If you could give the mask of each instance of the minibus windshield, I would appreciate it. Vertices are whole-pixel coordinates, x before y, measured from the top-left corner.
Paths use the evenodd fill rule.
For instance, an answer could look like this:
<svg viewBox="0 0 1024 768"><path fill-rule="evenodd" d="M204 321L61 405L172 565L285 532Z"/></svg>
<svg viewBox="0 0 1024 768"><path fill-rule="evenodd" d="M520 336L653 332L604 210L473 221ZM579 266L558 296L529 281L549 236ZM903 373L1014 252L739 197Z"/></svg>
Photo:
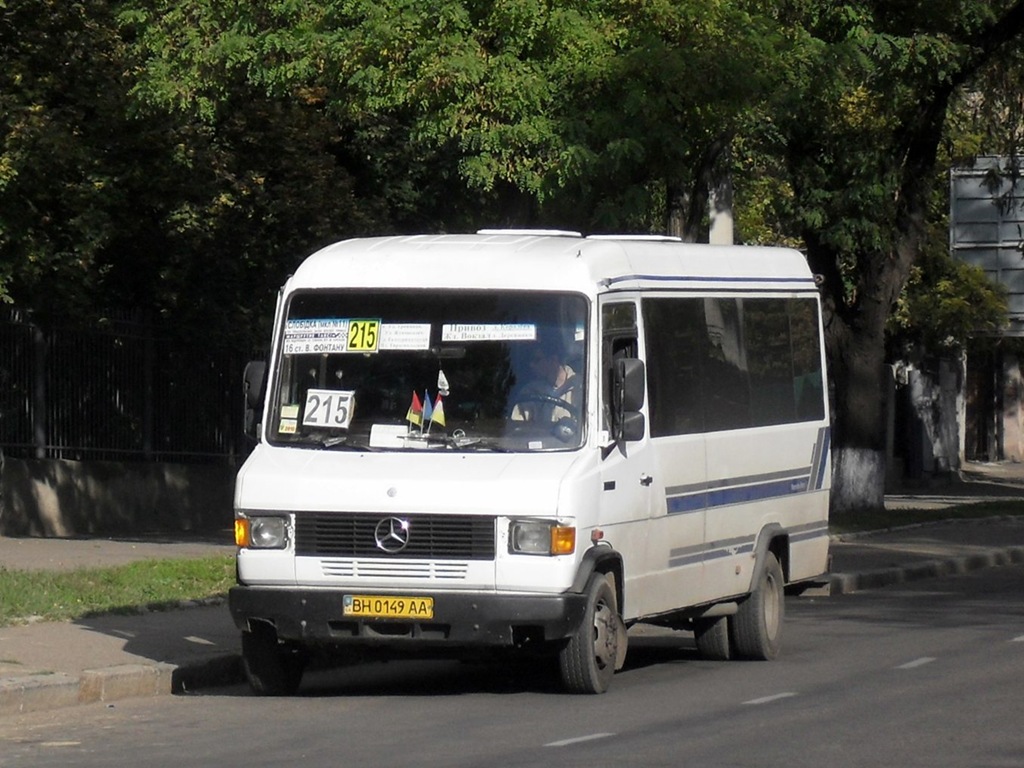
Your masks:
<svg viewBox="0 0 1024 768"><path fill-rule="evenodd" d="M576 449L582 444L585 429L588 303L582 294L512 291L369 290L301 290L289 298L279 345L268 432L270 443L328 450L437 450L509 452Z"/></svg>

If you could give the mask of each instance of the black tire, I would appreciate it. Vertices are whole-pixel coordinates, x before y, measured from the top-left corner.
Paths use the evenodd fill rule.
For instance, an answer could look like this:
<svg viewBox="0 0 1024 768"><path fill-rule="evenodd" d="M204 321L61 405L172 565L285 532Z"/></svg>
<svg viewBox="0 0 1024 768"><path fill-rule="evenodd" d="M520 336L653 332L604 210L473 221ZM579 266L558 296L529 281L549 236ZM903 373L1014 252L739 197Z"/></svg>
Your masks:
<svg viewBox="0 0 1024 768"><path fill-rule="evenodd" d="M704 659L715 661L726 661L731 658L728 620L726 616L711 618L702 618L694 620L694 636L698 651Z"/></svg>
<svg viewBox="0 0 1024 768"><path fill-rule="evenodd" d="M305 655L298 649L286 647L279 643L275 629L267 624L254 622L251 631L243 631L241 641L243 670L252 690L258 695L275 696L288 696L296 693L300 685L306 665Z"/></svg>
<svg viewBox="0 0 1024 768"><path fill-rule="evenodd" d="M564 687L569 693L592 694L604 693L608 688L616 669L620 647L627 640L621 635L626 631L618 613L616 595L609 576L595 572L590 578L585 591L586 605L583 619L560 652L559 660L561 676Z"/></svg>
<svg viewBox="0 0 1024 768"><path fill-rule="evenodd" d="M761 572L757 575L752 593L739 606L737 613L732 616L729 622L733 650L738 658L749 660L771 660L777 657L780 649L782 628L784 617L784 575L776 555L769 552L766 556Z"/></svg>

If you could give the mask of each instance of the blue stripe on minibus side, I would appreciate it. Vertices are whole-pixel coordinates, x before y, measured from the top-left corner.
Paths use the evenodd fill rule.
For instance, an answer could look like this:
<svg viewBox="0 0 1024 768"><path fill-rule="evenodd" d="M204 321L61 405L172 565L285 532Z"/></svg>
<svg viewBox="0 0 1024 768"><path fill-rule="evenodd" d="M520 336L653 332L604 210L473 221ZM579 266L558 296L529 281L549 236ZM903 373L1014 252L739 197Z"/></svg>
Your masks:
<svg viewBox="0 0 1024 768"><path fill-rule="evenodd" d="M822 427L819 431L812 453L810 466L762 474L666 488L666 507L668 515L687 514L714 507L746 503L783 496L821 490L824 482L830 444L830 427Z"/></svg>
<svg viewBox="0 0 1024 768"><path fill-rule="evenodd" d="M669 552L668 568L674 568L697 564L721 558L752 553L755 545L755 537L740 538L713 542L707 544L674 549ZM826 521L817 521L792 528L787 531L791 543L802 542L828 535L828 525Z"/></svg>
<svg viewBox="0 0 1024 768"><path fill-rule="evenodd" d="M680 491L684 488L667 489L666 501L668 514L685 514L713 507L744 503L793 494L807 492L811 474L807 467L783 473L772 473L762 476L739 478L732 480L728 486L720 487L722 483L690 485L686 487L686 492L669 495L673 490Z"/></svg>
<svg viewBox="0 0 1024 768"><path fill-rule="evenodd" d="M820 490L823 486L830 448L830 428L824 426L820 431L820 438L822 446L820 453L819 462L817 468L817 474L814 487L815 490Z"/></svg>

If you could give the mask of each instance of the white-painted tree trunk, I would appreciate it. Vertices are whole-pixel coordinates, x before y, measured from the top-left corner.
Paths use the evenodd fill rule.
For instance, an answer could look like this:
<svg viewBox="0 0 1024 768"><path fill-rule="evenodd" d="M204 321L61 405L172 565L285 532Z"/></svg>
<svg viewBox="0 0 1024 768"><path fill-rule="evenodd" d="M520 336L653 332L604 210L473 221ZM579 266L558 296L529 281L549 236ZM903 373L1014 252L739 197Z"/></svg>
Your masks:
<svg viewBox="0 0 1024 768"><path fill-rule="evenodd" d="M832 452L833 470L831 501L831 509L832 513L861 511L871 509L876 510L884 508L884 496L886 461L884 450L836 447Z"/></svg>

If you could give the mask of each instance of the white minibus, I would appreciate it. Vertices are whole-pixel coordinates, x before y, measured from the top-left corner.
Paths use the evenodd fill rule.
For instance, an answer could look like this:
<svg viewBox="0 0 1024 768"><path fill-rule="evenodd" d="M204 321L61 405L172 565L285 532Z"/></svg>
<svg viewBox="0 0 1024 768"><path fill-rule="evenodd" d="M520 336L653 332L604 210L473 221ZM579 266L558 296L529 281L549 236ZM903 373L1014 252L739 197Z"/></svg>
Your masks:
<svg viewBox="0 0 1024 768"><path fill-rule="evenodd" d="M230 590L229 607L241 634L245 673L254 691L274 695L294 693L311 659L353 660L372 654L486 655L501 649L557 657L561 683L572 693L603 693L624 661L629 627L639 622L692 631L700 654L713 659L773 659L779 652L786 591L821 579L827 569L830 431L818 288L803 256L793 249L685 244L672 238L590 236L558 231L485 230L476 234L386 237L346 240L309 255L281 289L270 358L246 368L247 423L257 443L238 474L234 499L238 584Z"/></svg>

